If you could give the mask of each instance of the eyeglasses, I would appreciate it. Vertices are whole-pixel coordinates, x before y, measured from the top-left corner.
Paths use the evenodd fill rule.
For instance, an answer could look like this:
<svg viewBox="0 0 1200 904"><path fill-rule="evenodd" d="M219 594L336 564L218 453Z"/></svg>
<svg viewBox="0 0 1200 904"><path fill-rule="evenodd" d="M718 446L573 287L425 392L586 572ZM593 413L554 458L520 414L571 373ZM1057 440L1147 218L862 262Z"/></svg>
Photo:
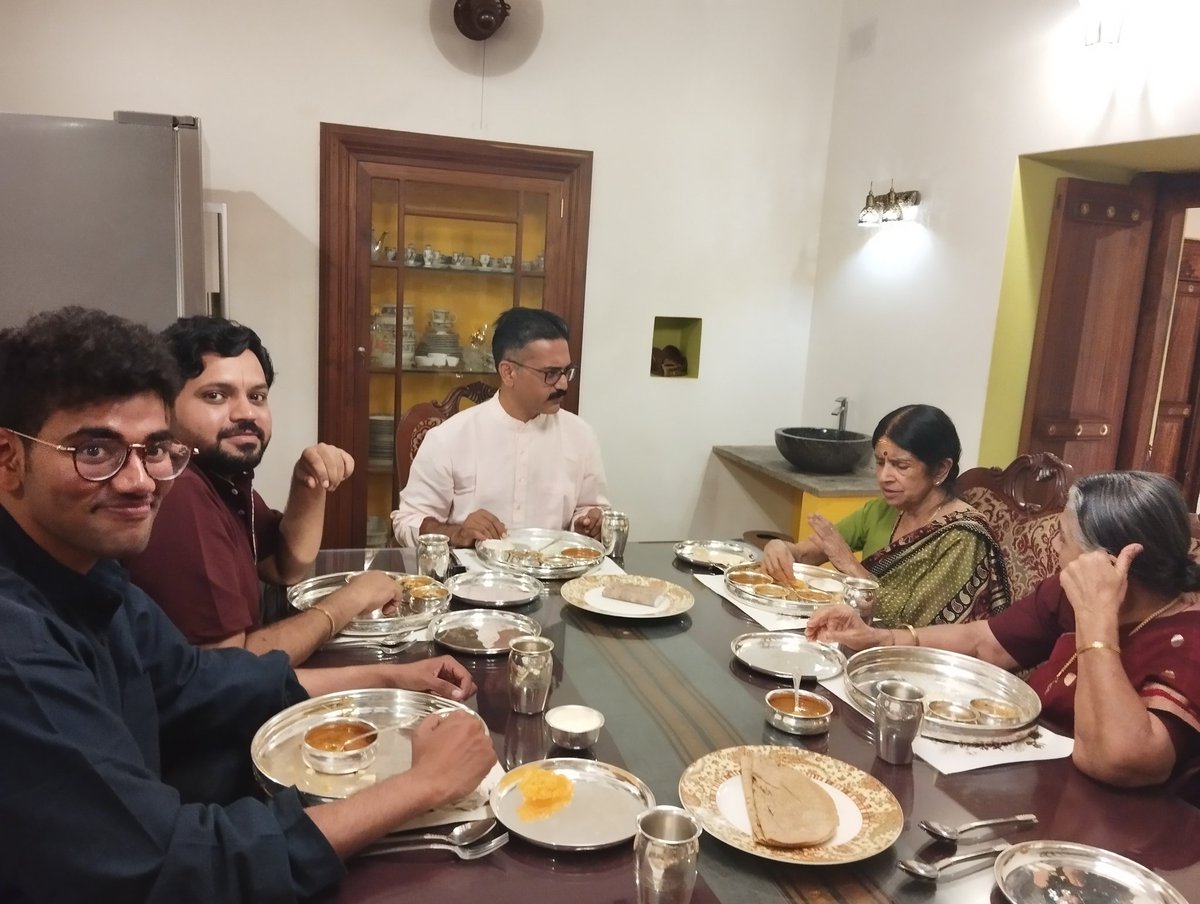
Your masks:
<svg viewBox="0 0 1200 904"><path fill-rule="evenodd" d="M535 368L510 359L503 359L515 366L541 374L546 384L552 386L556 385L564 376L569 384L573 381L577 373L577 366L572 364L564 368L553 367L543 368Z"/></svg>
<svg viewBox="0 0 1200 904"><path fill-rule="evenodd" d="M5 427L15 435L72 455L75 469L81 478L94 482L105 482L117 475L125 465L131 451L136 451L141 458L146 474L156 481L169 481L179 476L186 467L193 450L186 445L173 439L167 439L144 443L125 443L119 440L104 437L88 439L78 446L65 446L52 443Z"/></svg>

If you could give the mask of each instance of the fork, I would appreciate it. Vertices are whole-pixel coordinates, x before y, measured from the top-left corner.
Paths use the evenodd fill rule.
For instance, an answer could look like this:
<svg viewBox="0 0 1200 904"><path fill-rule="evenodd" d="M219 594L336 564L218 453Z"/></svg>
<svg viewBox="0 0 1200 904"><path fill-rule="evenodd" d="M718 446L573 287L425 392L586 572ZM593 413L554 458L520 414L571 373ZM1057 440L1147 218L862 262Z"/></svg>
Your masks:
<svg viewBox="0 0 1200 904"><path fill-rule="evenodd" d="M425 850L450 850L461 860L470 860L479 859L487 856L504 846L509 840L509 834L505 832L480 844L463 846L440 842L428 842L405 844L396 844L368 849L359 853L357 857L367 857Z"/></svg>

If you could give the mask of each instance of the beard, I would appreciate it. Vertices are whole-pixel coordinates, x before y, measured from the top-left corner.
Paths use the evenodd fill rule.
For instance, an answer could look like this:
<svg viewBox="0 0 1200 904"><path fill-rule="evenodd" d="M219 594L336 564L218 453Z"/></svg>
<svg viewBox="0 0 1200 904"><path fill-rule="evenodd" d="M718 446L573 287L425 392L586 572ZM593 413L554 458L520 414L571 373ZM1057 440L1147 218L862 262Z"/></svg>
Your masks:
<svg viewBox="0 0 1200 904"><path fill-rule="evenodd" d="M269 441L264 432L256 423L247 421L238 423L218 433L216 442L199 448L193 459L203 470L227 477L233 477L247 470L252 470L258 466L266 450ZM221 446L222 440L234 438L249 433L259 439L258 447L249 451L228 451Z"/></svg>

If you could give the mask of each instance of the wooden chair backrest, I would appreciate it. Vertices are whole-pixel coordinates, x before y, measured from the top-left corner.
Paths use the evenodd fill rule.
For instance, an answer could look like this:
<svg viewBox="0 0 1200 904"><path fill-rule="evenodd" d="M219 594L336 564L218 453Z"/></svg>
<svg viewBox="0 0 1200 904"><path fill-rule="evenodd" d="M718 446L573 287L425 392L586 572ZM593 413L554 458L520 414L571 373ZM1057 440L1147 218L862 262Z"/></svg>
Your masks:
<svg viewBox="0 0 1200 904"><path fill-rule="evenodd" d="M457 386L440 402L432 401L413 404L398 422L395 443L396 466L401 490L407 484L413 460L428 431L458 412L464 402L469 401L478 404L488 400L495 394L497 387L478 381L469 384Z"/></svg>
<svg viewBox="0 0 1200 904"><path fill-rule="evenodd" d="M962 473L955 484L958 494L981 513L988 522L1004 556L1014 601L1030 593L1038 583L1056 572L1059 564L1052 544L1058 533L1058 515L1065 506L1068 490L1074 479L1074 469L1051 453L1038 452L1019 456L1006 468L973 468Z"/></svg>

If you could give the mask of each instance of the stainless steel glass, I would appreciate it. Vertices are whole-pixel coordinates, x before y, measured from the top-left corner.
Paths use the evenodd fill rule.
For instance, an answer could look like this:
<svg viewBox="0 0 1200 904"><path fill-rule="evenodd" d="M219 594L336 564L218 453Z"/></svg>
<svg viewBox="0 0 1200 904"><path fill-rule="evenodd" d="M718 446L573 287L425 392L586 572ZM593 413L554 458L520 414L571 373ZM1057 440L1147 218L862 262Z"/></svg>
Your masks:
<svg viewBox="0 0 1200 904"><path fill-rule="evenodd" d="M615 558L623 557L628 538L629 524L628 516L624 513L606 509L602 517L600 540L606 554Z"/></svg>
<svg viewBox="0 0 1200 904"><path fill-rule="evenodd" d="M80 477L91 482L104 482L117 475L124 466L131 451L141 456L144 470L152 479L161 481L174 480L185 469L193 450L184 444L172 439L159 440L146 443L126 443L115 438L103 437L85 439L76 446L66 446L49 442L5 427L13 434L72 456L75 468Z"/></svg>
<svg viewBox="0 0 1200 904"><path fill-rule="evenodd" d="M899 765L911 764L913 754L912 747L914 741L920 734L924 712L924 691L912 684L899 680L885 680L878 683L875 709L876 747L877 755L886 762Z"/></svg>
<svg viewBox="0 0 1200 904"><path fill-rule="evenodd" d="M548 728L541 713L533 714L525 714L514 712L509 715L505 728L504 745L504 765L510 770L524 764L544 759L551 745Z"/></svg>
<svg viewBox="0 0 1200 904"><path fill-rule="evenodd" d="M545 710L551 688L553 675L553 642L545 637L524 636L512 639L509 644L509 686L511 707L515 712L529 714L540 713Z"/></svg>
<svg viewBox="0 0 1200 904"><path fill-rule="evenodd" d="M433 577L436 581L443 582L448 574L451 560L448 536L441 534L422 534L417 539L417 560L418 574L425 576Z"/></svg>
<svg viewBox="0 0 1200 904"><path fill-rule="evenodd" d="M855 609L866 624L871 625L876 602L876 597L879 587L878 582L869 578L854 576L848 576L844 579L843 602Z"/></svg>
<svg viewBox="0 0 1200 904"><path fill-rule="evenodd" d="M636 833L634 839L635 879L639 904L687 904L691 899L697 875L701 827L697 819L684 809L672 806L659 806L645 811L638 816Z"/></svg>

